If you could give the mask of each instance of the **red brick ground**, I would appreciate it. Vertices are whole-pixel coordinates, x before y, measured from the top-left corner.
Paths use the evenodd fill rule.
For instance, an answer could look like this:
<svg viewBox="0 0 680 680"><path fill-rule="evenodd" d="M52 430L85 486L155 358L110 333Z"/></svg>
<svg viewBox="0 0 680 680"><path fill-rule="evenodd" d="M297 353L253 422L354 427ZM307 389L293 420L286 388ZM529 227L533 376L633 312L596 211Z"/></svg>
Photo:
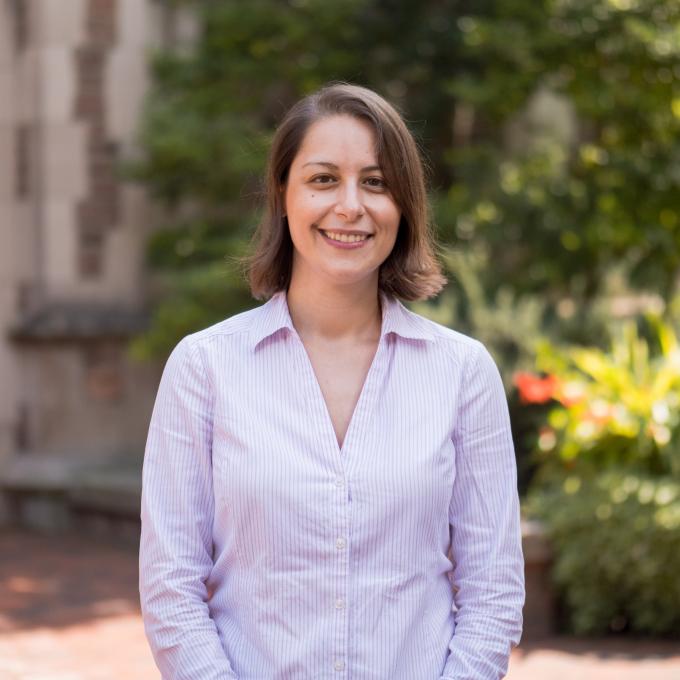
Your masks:
<svg viewBox="0 0 680 680"><path fill-rule="evenodd" d="M56 537L14 532L0 532L0 680L155 680L159 677L144 638L137 597L137 558L135 548L122 544L112 545L100 539L74 535ZM670 642L648 642L627 640L586 641L558 638L536 644L523 646L513 654L508 680L680 680L680 647Z"/></svg>
<svg viewBox="0 0 680 680"><path fill-rule="evenodd" d="M124 544L110 545L101 540L73 535L55 537L13 532L1 532L0 540L0 680L151 680L159 677L145 640L139 610L137 590L137 557L135 548Z"/></svg>

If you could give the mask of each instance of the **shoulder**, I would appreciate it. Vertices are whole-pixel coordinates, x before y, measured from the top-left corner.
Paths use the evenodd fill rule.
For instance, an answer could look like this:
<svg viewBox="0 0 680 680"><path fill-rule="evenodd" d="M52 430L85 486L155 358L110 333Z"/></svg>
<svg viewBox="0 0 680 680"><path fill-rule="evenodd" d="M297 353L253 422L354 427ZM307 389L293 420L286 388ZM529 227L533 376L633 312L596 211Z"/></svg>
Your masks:
<svg viewBox="0 0 680 680"><path fill-rule="evenodd" d="M205 363L214 352L220 352L226 348L236 349L246 347L250 340L253 329L262 313L262 307L256 307L227 318L210 326L184 336L173 349L168 359L168 363Z"/></svg>
<svg viewBox="0 0 680 680"><path fill-rule="evenodd" d="M459 331L452 329L407 308L402 305L403 313L409 318L409 323L418 328L425 338L426 336L433 346L454 357L465 361L474 360L482 353L487 351L482 342L475 338Z"/></svg>
<svg viewBox="0 0 680 680"><path fill-rule="evenodd" d="M262 307L255 307L227 318L210 326L185 336L179 343L184 344L193 349L199 348L210 344L216 340L232 337L248 336L257 320L262 312Z"/></svg>
<svg viewBox="0 0 680 680"><path fill-rule="evenodd" d="M502 380L497 363L484 343L471 336L443 325L425 317L402 306L403 312L408 318L410 325L418 328L418 333L429 340L427 344L431 349L432 360L436 362L448 375L457 374L464 384L480 380L484 384L495 384Z"/></svg>

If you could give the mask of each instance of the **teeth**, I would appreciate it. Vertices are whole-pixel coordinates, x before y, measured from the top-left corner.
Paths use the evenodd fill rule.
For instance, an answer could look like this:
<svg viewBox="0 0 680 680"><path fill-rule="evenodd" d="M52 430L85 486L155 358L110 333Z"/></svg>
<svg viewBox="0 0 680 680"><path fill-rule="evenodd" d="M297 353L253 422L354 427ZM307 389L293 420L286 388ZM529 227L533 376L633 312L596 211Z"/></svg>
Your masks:
<svg viewBox="0 0 680 680"><path fill-rule="evenodd" d="M329 238L333 240L348 243L353 243L363 241L367 239L369 235L345 234L341 233L324 231L323 233Z"/></svg>

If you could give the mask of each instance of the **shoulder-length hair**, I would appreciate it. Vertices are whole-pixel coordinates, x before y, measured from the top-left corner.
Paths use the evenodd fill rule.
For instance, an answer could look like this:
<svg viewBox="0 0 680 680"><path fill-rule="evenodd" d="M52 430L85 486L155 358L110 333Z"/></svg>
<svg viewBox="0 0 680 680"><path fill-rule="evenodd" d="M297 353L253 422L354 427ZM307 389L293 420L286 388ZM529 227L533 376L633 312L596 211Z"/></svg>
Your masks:
<svg viewBox="0 0 680 680"><path fill-rule="evenodd" d="M292 275L293 246L284 212L282 187L286 184L290 167L310 126L320 119L335 115L349 115L368 122L375 131L378 161L394 199L402 214L394 248L379 270L379 289L407 301L427 299L437 294L446 282L435 253L436 247L430 221L423 165L415 140L400 115L391 104L370 89L345 83L333 83L299 100L288 112L277 129L271 145L266 173L266 210L253 238L253 251L246 264L251 292L256 299L263 299L288 288Z"/></svg>

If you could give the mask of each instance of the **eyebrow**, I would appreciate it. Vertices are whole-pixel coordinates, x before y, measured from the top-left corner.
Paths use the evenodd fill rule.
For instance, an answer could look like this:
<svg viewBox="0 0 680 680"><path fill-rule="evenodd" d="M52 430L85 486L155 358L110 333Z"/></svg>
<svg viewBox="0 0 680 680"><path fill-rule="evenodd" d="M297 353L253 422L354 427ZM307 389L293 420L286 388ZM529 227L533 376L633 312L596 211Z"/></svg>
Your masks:
<svg viewBox="0 0 680 680"><path fill-rule="evenodd" d="M324 161L311 161L304 164L303 167L310 165L320 165L332 169L337 170L339 169L337 165L333 163ZM361 168L360 172L378 171L382 171L381 167L377 165L372 165Z"/></svg>

